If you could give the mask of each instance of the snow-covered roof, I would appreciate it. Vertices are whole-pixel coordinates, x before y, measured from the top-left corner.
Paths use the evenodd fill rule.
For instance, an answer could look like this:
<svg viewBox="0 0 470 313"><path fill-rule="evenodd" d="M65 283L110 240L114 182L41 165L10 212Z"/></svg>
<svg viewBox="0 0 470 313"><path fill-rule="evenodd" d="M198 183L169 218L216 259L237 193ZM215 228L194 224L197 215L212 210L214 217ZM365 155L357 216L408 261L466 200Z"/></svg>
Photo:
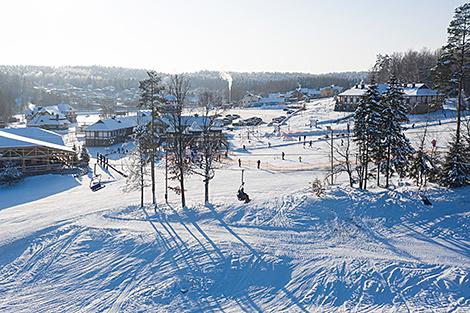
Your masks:
<svg viewBox="0 0 470 313"><path fill-rule="evenodd" d="M338 91L336 92L341 92L343 89L343 87L334 85L329 85L331 86L327 86L320 88L320 92L321 90L325 90L332 89Z"/></svg>
<svg viewBox="0 0 470 313"><path fill-rule="evenodd" d="M66 151L73 152L73 149L66 147L61 136L57 133L39 128L31 128L27 127L25 128L7 128L0 130L0 149L8 148L29 147L40 146Z"/></svg>
<svg viewBox="0 0 470 313"><path fill-rule="evenodd" d="M25 110L25 114L30 115L32 115L38 113L46 113L52 115L60 114L64 114L77 111L74 108L68 104L64 103L61 103L56 105L44 106L45 107L35 105L30 103Z"/></svg>
<svg viewBox="0 0 470 313"><path fill-rule="evenodd" d="M320 91L316 89L310 88L301 88L299 89L298 90L298 91L304 94L313 96L314 95L319 95L320 93Z"/></svg>
<svg viewBox="0 0 470 313"><path fill-rule="evenodd" d="M210 128L212 130L222 130L222 123L217 119L214 121L212 121L212 118L208 118L201 116L181 116L181 126L186 128L187 132L200 132L211 123L214 122ZM160 117L160 121L168 125L166 131L171 133L175 131L174 124L170 116L166 116Z"/></svg>
<svg viewBox="0 0 470 313"><path fill-rule="evenodd" d="M435 96L440 95L436 90L429 88L426 84L422 83L413 83L407 84L403 87L403 91L406 96ZM367 90L369 84L359 84L339 94L341 96L363 96ZM383 94L388 88L388 84L382 83L377 85L379 93Z"/></svg>
<svg viewBox="0 0 470 313"><path fill-rule="evenodd" d="M128 128L132 128L138 125L138 116L128 116L126 117L115 117L107 119L102 119L91 125L86 128L85 131L111 131Z"/></svg>
<svg viewBox="0 0 470 313"><path fill-rule="evenodd" d="M263 97L258 100L259 103L280 103L285 102L285 100L284 98L274 97Z"/></svg>
<svg viewBox="0 0 470 313"><path fill-rule="evenodd" d="M64 126L68 126L70 123L66 117L62 114L58 113L60 114L53 115L43 114L34 115L30 121L28 121L27 125L30 126L44 126L49 125L60 126L58 125Z"/></svg>

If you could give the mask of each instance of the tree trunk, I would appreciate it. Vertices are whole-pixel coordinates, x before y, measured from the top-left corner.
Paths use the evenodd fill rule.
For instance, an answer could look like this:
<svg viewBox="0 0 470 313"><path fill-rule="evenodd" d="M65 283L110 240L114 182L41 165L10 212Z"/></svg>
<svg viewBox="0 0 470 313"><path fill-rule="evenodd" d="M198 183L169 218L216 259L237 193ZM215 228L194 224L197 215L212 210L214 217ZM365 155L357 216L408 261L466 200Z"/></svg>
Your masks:
<svg viewBox="0 0 470 313"><path fill-rule="evenodd" d="M209 202L209 181L206 177L205 182L205 203L208 204Z"/></svg>
<svg viewBox="0 0 470 313"><path fill-rule="evenodd" d="M364 190L367 190L368 172L368 166L369 160L368 151L368 147L366 144L365 150L364 167L364 182L363 184Z"/></svg>
<svg viewBox="0 0 470 313"><path fill-rule="evenodd" d="M142 208L144 205L144 170L142 161L141 159L140 168L140 183L141 195L141 199L140 204Z"/></svg>
<svg viewBox="0 0 470 313"><path fill-rule="evenodd" d="M185 195L184 182L184 158L183 153L184 153L182 140L181 136L180 136L178 144L178 149L179 169L179 178L181 193L181 202L182 208L186 207Z"/></svg>
<svg viewBox="0 0 470 313"><path fill-rule="evenodd" d="M377 187L380 187L380 169L381 163L379 160L377 167Z"/></svg>
<svg viewBox="0 0 470 313"><path fill-rule="evenodd" d="M389 186L390 168L391 151L391 147L390 143L388 143L387 148L387 155L386 172L386 183L385 187L388 188Z"/></svg>
<svg viewBox="0 0 470 313"><path fill-rule="evenodd" d="M459 85L458 94L457 113L457 117L456 136L456 143L459 143L460 141L461 116L462 94L462 76L459 80L458 87Z"/></svg>
<svg viewBox="0 0 470 313"><path fill-rule="evenodd" d="M156 152L155 145L155 134L154 119L155 111L153 103L152 106L152 110L151 115L152 113L151 124L151 153L152 151L151 160L151 175L152 203L155 208L156 206L156 200L155 179L155 156Z"/></svg>
<svg viewBox="0 0 470 313"><path fill-rule="evenodd" d="M155 154L154 155L155 151L156 150L152 149L151 164L151 171L152 189L152 203L155 208L156 206L156 196L155 179L155 164L154 160Z"/></svg>

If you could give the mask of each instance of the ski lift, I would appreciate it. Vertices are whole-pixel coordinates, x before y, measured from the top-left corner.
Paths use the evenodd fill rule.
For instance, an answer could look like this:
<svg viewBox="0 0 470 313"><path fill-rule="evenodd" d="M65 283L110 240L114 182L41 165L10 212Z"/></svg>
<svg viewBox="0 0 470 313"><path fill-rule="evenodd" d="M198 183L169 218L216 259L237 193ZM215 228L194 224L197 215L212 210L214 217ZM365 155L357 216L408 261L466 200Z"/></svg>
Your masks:
<svg viewBox="0 0 470 313"><path fill-rule="evenodd" d="M238 190L237 195L237 199L240 201L245 201L243 202L248 203L252 200L248 197L250 196L244 191L244 170L242 170L241 183L241 184Z"/></svg>
<svg viewBox="0 0 470 313"><path fill-rule="evenodd" d="M90 189L94 192L95 192L105 187L106 186L101 183L101 174L97 175L95 175L90 182Z"/></svg>

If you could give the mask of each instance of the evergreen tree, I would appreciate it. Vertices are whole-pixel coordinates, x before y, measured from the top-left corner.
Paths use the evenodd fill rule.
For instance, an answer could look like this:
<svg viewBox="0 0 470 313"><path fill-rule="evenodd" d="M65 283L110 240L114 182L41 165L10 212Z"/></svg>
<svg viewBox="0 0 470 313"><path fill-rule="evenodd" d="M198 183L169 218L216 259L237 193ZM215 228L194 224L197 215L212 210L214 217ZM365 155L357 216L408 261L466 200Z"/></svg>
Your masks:
<svg viewBox="0 0 470 313"><path fill-rule="evenodd" d="M90 157L90 156L87 149L86 150L85 146L82 146L82 148L80 154L80 165L83 167L87 167L89 165Z"/></svg>
<svg viewBox="0 0 470 313"><path fill-rule="evenodd" d="M386 146L384 145L386 133L384 127L385 120L384 119L384 112L386 108L385 103L382 96L378 93L374 98L373 104L370 108L370 120L369 124L370 140L369 144L370 152L370 156L371 160L375 162L376 167L377 181L377 186L381 185L380 184L380 174L383 163L386 158Z"/></svg>
<svg viewBox="0 0 470 313"><path fill-rule="evenodd" d="M414 151L409 141L402 132L401 122L408 121L407 114L409 110L407 106L404 98L402 89L395 76L392 76L387 89L383 96L383 101L386 107L386 108L383 112L383 129L385 133L383 145L386 149L386 161L385 165L386 187L389 187L389 179L394 172L397 172L402 178L405 174L409 164L409 158Z"/></svg>
<svg viewBox="0 0 470 313"><path fill-rule="evenodd" d="M0 184L5 184L10 185L16 183L22 179L23 178L23 174L20 169L18 165L16 163L7 161L9 162L4 162L3 168L0 169Z"/></svg>
<svg viewBox="0 0 470 313"><path fill-rule="evenodd" d="M141 93L140 106L151 110L151 121L149 126L150 138L149 147L152 152L150 156L151 174L152 203L156 207L156 192L155 187L156 183L155 172L155 159L159 142L157 138L157 130L155 126L155 120L158 114L158 109L162 104L164 102L163 97L164 86L162 84L160 75L154 71L147 72L148 78L139 82L139 88Z"/></svg>
<svg viewBox="0 0 470 313"><path fill-rule="evenodd" d="M354 125L353 132L354 140L357 144L358 148L358 158L359 164L358 168L359 180L359 188L363 189L367 189L367 184L369 165L371 158L370 153L373 134L376 130L374 107L380 106L380 94L377 85L373 82L368 86L364 96L361 100L354 114Z"/></svg>
<svg viewBox="0 0 470 313"><path fill-rule="evenodd" d="M464 96L463 88L467 72L470 67L470 3L466 3L455 10L455 14L448 28L448 38L447 43L443 48L443 52L439 60L438 65L435 70L436 76L439 80L440 85L447 87L448 91L456 93L458 98L457 105L457 122L455 135L450 143L449 151L444 161L440 180L443 185L451 187L457 187L468 183L469 171L468 167L469 157L463 152L466 146L462 143L461 136L461 111L463 106Z"/></svg>
<svg viewBox="0 0 470 313"><path fill-rule="evenodd" d="M462 140L457 141L457 138L454 136L450 144L449 149L441 169L440 179L440 183L444 186L453 188L458 187L464 186L470 182L470 170L469 161L467 158L468 153L469 152L465 153L465 149L469 149L463 144Z"/></svg>

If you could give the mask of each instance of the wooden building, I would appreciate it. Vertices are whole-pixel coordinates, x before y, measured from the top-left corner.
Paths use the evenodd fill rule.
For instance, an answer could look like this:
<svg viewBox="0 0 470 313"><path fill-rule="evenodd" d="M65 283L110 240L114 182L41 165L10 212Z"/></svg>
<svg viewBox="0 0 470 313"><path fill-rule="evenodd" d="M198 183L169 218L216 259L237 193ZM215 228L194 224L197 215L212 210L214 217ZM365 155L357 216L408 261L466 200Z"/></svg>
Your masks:
<svg viewBox="0 0 470 313"><path fill-rule="evenodd" d="M97 146L109 146L127 141L134 131L135 127L146 124L150 121L150 113L146 111L139 111L136 116L114 117L107 119L102 119L95 123L85 128L85 145L90 147Z"/></svg>
<svg viewBox="0 0 470 313"><path fill-rule="evenodd" d="M24 175L32 175L61 172L61 171L72 168L77 165L77 156L74 150L64 145L63 139L60 135L53 132L38 128L6 128L0 130L0 168L2 168L4 163L11 161L17 163Z"/></svg>

